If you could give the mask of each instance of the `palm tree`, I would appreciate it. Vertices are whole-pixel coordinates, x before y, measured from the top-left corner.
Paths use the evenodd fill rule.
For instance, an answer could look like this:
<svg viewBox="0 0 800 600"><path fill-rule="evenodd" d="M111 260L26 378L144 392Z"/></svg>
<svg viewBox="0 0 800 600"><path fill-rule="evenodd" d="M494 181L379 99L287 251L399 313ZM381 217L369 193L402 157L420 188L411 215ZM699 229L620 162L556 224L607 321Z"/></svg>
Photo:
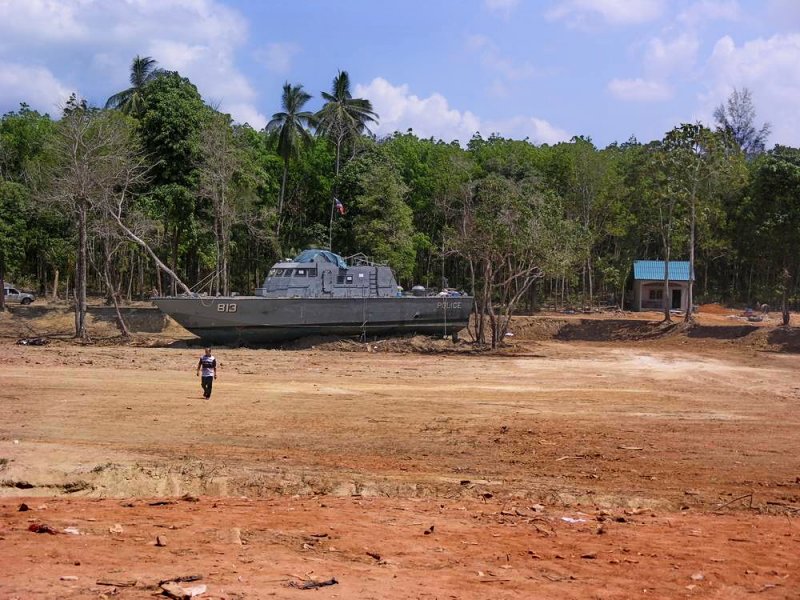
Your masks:
<svg viewBox="0 0 800 600"><path fill-rule="evenodd" d="M278 139L277 151L284 161L284 166L278 210L278 220L276 228L276 236L280 233L287 178L290 160L299 154L300 146L311 142L311 135L307 128L315 125L315 118L313 113L301 110L312 96L304 91L302 84L294 85L286 82L283 87L281 104L284 111L275 113L266 127L267 132L276 134Z"/></svg>
<svg viewBox="0 0 800 600"><path fill-rule="evenodd" d="M340 168L340 156L343 143L356 136L369 131L367 124L371 122L377 122L378 116L373 110L371 102L367 99L353 98L350 89L350 80L347 71L339 71L332 84L331 93L321 92L322 97L326 102L316 116L318 122L317 133L330 138L334 142L336 149L335 172L337 176Z"/></svg>
<svg viewBox="0 0 800 600"><path fill-rule="evenodd" d="M322 97L326 102L316 115L317 121L317 133L330 139L335 145L335 176L339 175L341 153L343 144L348 141L365 132L369 132L368 123L377 122L378 116L373 110L371 102L367 99L353 98L350 89L350 81L348 73L340 70L332 83L331 93L321 92ZM332 196L329 229L329 249L332 249L332 227L335 214L336 200L336 192L334 188Z"/></svg>
<svg viewBox="0 0 800 600"><path fill-rule="evenodd" d="M156 67L157 61L150 57L143 57L138 55L132 60L130 78L131 87L112 96L107 101L105 107L117 109L128 115L140 116L143 109L143 88L148 83L164 73L162 69Z"/></svg>

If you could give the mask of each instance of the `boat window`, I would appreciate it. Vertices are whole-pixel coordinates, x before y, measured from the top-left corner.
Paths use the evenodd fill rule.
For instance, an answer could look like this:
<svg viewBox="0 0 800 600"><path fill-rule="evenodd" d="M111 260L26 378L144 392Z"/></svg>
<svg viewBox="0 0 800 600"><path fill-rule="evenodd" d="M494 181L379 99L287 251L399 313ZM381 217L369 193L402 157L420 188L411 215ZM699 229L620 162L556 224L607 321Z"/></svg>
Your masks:
<svg viewBox="0 0 800 600"><path fill-rule="evenodd" d="M317 277L317 269L315 268L311 268L307 270L308 272L308 277Z"/></svg>
<svg viewBox="0 0 800 600"><path fill-rule="evenodd" d="M353 277L352 275L348 275L346 278L346 283L348 284L352 284L353 282Z"/></svg>
<svg viewBox="0 0 800 600"><path fill-rule="evenodd" d="M306 277L306 269L296 269L295 272L295 277Z"/></svg>
<svg viewBox="0 0 800 600"><path fill-rule="evenodd" d="M338 275L337 278L337 284L340 285L344 284L344 276L342 275Z"/></svg>
<svg viewBox="0 0 800 600"><path fill-rule="evenodd" d="M283 270L283 277L291 277L292 275L293 269L289 268Z"/></svg>
<svg viewBox="0 0 800 600"><path fill-rule="evenodd" d="M282 274L282 269L273 268L272 270L271 268L268 274L268 277L280 277Z"/></svg>

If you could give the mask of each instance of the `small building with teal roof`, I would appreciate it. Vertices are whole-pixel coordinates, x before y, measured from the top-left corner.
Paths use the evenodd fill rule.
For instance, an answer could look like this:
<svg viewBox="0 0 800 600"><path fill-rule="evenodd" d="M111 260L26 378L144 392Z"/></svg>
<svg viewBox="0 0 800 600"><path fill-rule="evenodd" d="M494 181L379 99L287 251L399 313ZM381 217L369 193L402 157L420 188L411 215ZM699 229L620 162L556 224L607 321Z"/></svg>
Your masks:
<svg viewBox="0 0 800 600"><path fill-rule="evenodd" d="M634 297L633 310L639 311L646 310L664 310L664 289L665 261L637 260L634 264ZM688 287L691 276L690 261L669 261L667 266L669 283L669 294L667 300L672 310L686 311L688 307Z"/></svg>

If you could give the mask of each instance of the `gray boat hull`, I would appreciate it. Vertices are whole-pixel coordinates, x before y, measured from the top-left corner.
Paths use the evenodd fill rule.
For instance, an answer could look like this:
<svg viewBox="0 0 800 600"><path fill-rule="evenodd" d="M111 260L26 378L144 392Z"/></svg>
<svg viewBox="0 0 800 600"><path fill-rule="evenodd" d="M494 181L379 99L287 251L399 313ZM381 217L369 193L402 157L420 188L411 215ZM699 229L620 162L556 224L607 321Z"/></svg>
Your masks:
<svg viewBox="0 0 800 600"><path fill-rule="evenodd" d="M297 298L267 298L256 296L216 297L187 297L153 298L153 302L164 312L185 328L205 341L220 344L265 344L285 341L313 335L356 336L383 336L400 334L453 335L467 326L474 298L468 297Z"/></svg>

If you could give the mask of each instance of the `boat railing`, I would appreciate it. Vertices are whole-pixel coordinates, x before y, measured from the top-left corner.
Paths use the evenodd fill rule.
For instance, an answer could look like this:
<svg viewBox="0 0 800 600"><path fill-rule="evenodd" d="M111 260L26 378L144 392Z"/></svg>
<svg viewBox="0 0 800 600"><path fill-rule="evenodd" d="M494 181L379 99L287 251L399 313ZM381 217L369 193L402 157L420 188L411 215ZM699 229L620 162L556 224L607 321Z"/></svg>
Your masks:
<svg viewBox="0 0 800 600"><path fill-rule="evenodd" d="M385 264L376 262L370 257L362 253L358 253L351 256L345 257L347 264L351 266L386 266Z"/></svg>

